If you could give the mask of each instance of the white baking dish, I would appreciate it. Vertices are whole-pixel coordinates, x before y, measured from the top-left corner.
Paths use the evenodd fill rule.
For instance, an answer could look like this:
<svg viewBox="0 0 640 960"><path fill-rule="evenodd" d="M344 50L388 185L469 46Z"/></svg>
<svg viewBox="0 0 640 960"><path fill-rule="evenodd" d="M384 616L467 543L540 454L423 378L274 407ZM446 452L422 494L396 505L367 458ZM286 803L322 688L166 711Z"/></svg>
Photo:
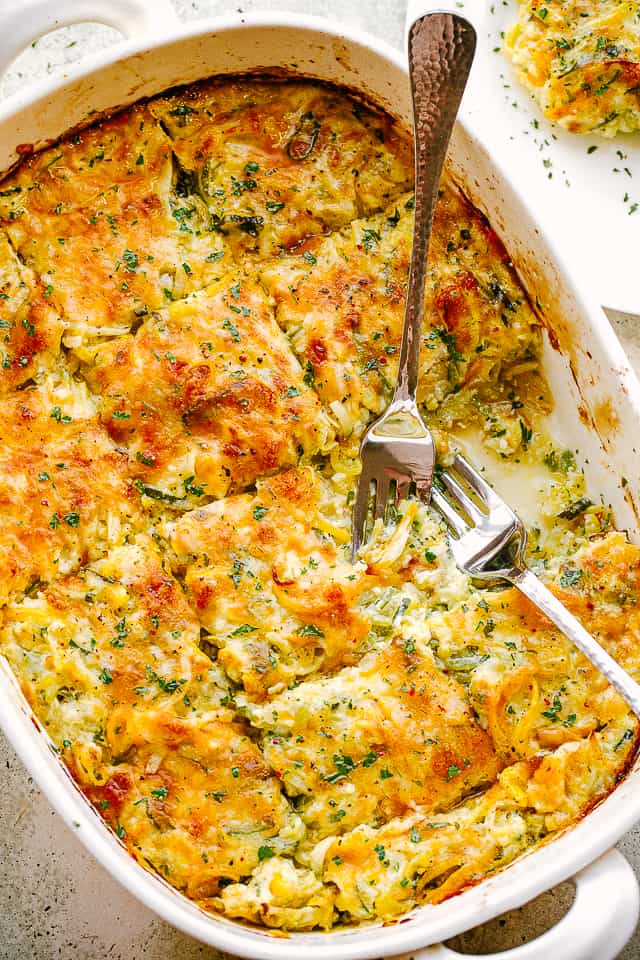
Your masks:
<svg viewBox="0 0 640 960"><path fill-rule="evenodd" d="M570 960L612 960L636 926L639 890L628 863L610 847L640 818L640 762L608 798L569 831L475 887L438 906L423 906L401 922L322 934L279 936L209 915L135 863L82 796L40 732L5 663L0 663L0 724L52 804L95 856L128 890L166 920L203 942L242 956L273 960L349 960L394 956L410 950L418 960L458 957L439 942L523 903L562 880L575 876L577 895L572 909L556 927L534 942L499 955L505 960L541 960L550 956ZM117 26L129 39L60 78L40 83L9 98L0 108L0 172L13 166L28 145L37 148L87 119L173 86L216 74L277 68L347 85L409 122L410 101L404 57L376 39L324 20L294 15L238 16L179 25L165 0L4 0L0 9L0 73L27 43L62 23L92 20ZM558 430L583 452L591 488L602 492L614 507L618 524L640 540L640 457L635 445L640 419L640 387L600 307L587 303L573 285L552 239L542 237L528 208L497 159L489 156L466 128L458 126L451 147L451 164L456 176L503 237L534 303L538 303L557 349L547 348L547 372L556 397Z"/></svg>

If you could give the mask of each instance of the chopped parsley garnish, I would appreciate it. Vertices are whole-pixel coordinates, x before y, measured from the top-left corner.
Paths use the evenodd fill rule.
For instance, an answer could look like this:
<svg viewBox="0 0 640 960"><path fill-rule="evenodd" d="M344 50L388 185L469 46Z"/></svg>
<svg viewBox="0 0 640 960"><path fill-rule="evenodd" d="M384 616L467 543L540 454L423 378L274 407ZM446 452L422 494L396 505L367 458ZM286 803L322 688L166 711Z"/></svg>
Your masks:
<svg viewBox="0 0 640 960"><path fill-rule="evenodd" d="M560 585L563 587L575 587L581 580L583 576L583 572L581 569L572 567L567 564L562 567L562 572L560 578Z"/></svg>
<svg viewBox="0 0 640 960"><path fill-rule="evenodd" d="M384 863L386 858L386 854L385 847L381 844L377 844L374 846L374 850L376 853L380 862Z"/></svg>
<svg viewBox="0 0 640 960"><path fill-rule="evenodd" d="M234 342L241 342L241 336L238 330L231 320L228 318L223 321L222 325L223 329L227 330L230 334Z"/></svg>
<svg viewBox="0 0 640 960"><path fill-rule="evenodd" d="M260 846L258 850L258 860L261 862L267 859L269 859L275 856L275 851L271 847L267 846Z"/></svg>
<svg viewBox="0 0 640 960"><path fill-rule="evenodd" d="M134 252L126 248L123 254L123 260L127 268L130 272L135 273L137 269L139 260L138 259L138 255Z"/></svg>
<svg viewBox="0 0 640 960"><path fill-rule="evenodd" d="M447 349L449 359L454 362L459 362L464 360L464 356L457 348L457 342L456 335L443 328L437 328L430 331L429 338L432 341L438 339L444 344Z"/></svg>
<svg viewBox="0 0 640 960"><path fill-rule="evenodd" d="M362 235L362 240L363 246L366 252L371 252L376 249L377 245L381 239L380 233L372 229L364 229Z"/></svg>
<svg viewBox="0 0 640 960"><path fill-rule="evenodd" d="M218 803L222 803L222 801L226 795L226 791L222 790L215 791L205 792L205 796L206 798L215 800Z"/></svg>
<svg viewBox="0 0 640 960"><path fill-rule="evenodd" d="M356 765L350 756L339 754L333 754L333 761L337 771L328 775L323 779L330 783L336 783L348 777L356 767Z"/></svg>
<svg viewBox="0 0 640 960"><path fill-rule="evenodd" d="M157 683L161 690L167 693L172 693L179 689L183 685L188 681L185 679L170 679L168 680L157 674L152 668L147 665L146 670L147 675L150 680Z"/></svg>
<svg viewBox="0 0 640 960"><path fill-rule="evenodd" d="M314 625L312 624L305 624L298 632L300 636L304 637L307 636L322 638L325 636L324 632Z"/></svg>
<svg viewBox="0 0 640 960"><path fill-rule="evenodd" d="M303 378L303 381L307 387L312 388L315 384L315 369L311 361L307 360L306 362L305 371Z"/></svg>
<svg viewBox="0 0 640 960"><path fill-rule="evenodd" d="M230 637L245 635L256 631L258 628L254 626L244 623L230 633Z"/></svg>
<svg viewBox="0 0 640 960"><path fill-rule="evenodd" d="M194 496L199 497L203 496L204 492L204 487L195 484L195 475L190 475L184 479L183 484L186 492Z"/></svg>
<svg viewBox="0 0 640 960"><path fill-rule="evenodd" d="M232 194L235 196L241 196L246 191L251 191L257 188L257 181L252 178L248 178L239 180L232 175L231 177L232 185Z"/></svg>
<svg viewBox="0 0 640 960"><path fill-rule="evenodd" d="M141 463L146 466L150 467L154 465L155 459L154 457L148 457L139 451L136 451L136 459Z"/></svg>
<svg viewBox="0 0 640 960"><path fill-rule="evenodd" d="M257 521L261 521L265 517L268 512L268 508L263 506L257 505L253 509L253 518Z"/></svg>
<svg viewBox="0 0 640 960"><path fill-rule="evenodd" d="M54 406L51 411L50 418L55 420L59 423L71 423L73 419L70 415L63 415L60 406Z"/></svg>
<svg viewBox="0 0 640 960"><path fill-rule="evenodd" d="M553 699L552 704L547 710L543 711L541 715L553 722L557 722L562 711L562 703L559 696L555 695Z"/></svg>

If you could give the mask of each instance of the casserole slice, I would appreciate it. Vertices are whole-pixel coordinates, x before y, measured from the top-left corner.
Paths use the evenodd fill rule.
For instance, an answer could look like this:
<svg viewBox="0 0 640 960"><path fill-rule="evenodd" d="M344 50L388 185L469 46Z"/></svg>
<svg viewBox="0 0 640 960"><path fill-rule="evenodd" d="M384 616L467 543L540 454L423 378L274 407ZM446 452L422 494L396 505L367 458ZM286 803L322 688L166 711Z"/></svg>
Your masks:
<svg viewBox="0 0 640 960"><path fill-rule="evenodd" d="M439 663L448 673L463 682L480 721L489 732L501 758L506 762L550 752L563 744L576 744L592 737L599 743L600 759L582 780L596 796L611 788L616 775L626 767L636 736L637 722L620 696L607 683L594 667L517 591L510 589L474 597L448 611L430 616L431 642ZM640 583L640 550L621 533L612 531L603 536L595 533L566 558L555 559L552 590L616 659L635 677L634 656L640 631L636 599ZM557 813L555 829L580 811L568 804L564 785L546 795L552 811L554 799L565 814Z"/></svg>
<svg viewBox="0 0 640 960"><path fill-rule="evenodd" d="M264 731L262 746L265 758L278 774L288 795L297 798L296 807L307 827L304 849L328 836L341 834L361 824L377 826L418 809L423 815L455 805L465 795L494 781L501 766L490 739L473 718L460 686L437 669L430 651L418 636L400 634L381 650L333 676L309 681L262 705L248 708L252 724Z"/></svg>
<svg viewBox="0 0 640 960"><path fill-rule="evenodd" d="M625 0L565 0L560 4L547 4L539 0L520 0L518 19L507 33L504 48L507 57L513 62L518 77L536 100L547 117L573 133L596 133L605 137L613 137L619 133L632 133L640 129L640 24L636 3Z"/></svg>
<svg viewBox="0 0 640 960"><path fill-rule="evenodd" d="M309 387L284 335L274 321L267 298L259 284L244 272L221 272L218 282L147 318L135 333L78 351L89 387L97 394L101 418L116 443L127 448L140 491L165 506L202 502L202 497L220 497L250 485L258 477L295 464L325 450L332 439L332 429L314 391Z"/></svg>
<svg viewBox="0 0 640 960"><path fill-rule="evenodd" d="M337 91L310 82L221 81L204 83L169 96L155 99L150 108L170 135L186 193L198 198L206 207L212 228L224 235L237 256L258 254L261 259L288 249L309 236L335 230L359 216L375 212L410 187L412 179L412 146L407 137L401 134L387 115L378 113Z"/></svg>
<svg viewBox="0 0 640 960"><path fill-rule="evenodd" d="M128 482L127 455L116 450L95 414L95 409L85 388L68 375L58 371L36 387L30 387L5 398L0 426L0 552L3 572L0 594L3 600L70 572L88 559L98 559L109 547L120 545L126 537L141 529L142 521L137 502L139 498Z"/></svg>
<svg viewBox="0 0 640 960"><path fill-rule="evenodd" d="M133 543L111 550L108 555L6 607L0 643L28 699L81 787L134 856L196 900L204 901L218 893L221 883L246 877L265 857L292 851L305 829L282 795L281 788L250 737L248 728L233 718L229 686L223 674L198 647L199 625L152 539L141 535Z"/></svg>
<svg viewBox="0 0 640 960"><path fill-rule="evenodd" d="M191 512L175 524L171 539L188 596L211 643L219 647L218 660L234 682L241 684L247 699L260 701L280 691L294 680L358 660L376 641L369 615L359 602L365 592L378 581L350 564L338 546L349 541L348 512L313 468L300 468L257 482L256 493L233 497Z"/></svg>
<svg viewBox="0 0 640 960"><path fill-rule="evenodd" d="M287 257L274 260L261 269L261 278L276 302L276 314L311 382L336 420L342 436L360 432L372 413L380 413L389 402L396 377L413 222L413 196L405 194L389 205L383 214L357 221L329 237L310 241ZM418 400L429 413L439 408L439 418L448 420L447 397L455 395L455 405L479 392L500 394L499 380L509 379L511 366L539 355L540 343L538 323L525 298L503 246L484 218L449 184L444 183L435 217L426 297Z"/></svg>
<svg viewBox="0 0 640 960"><path fill-rule="evenodd" d="M49 300L65 318L65 345L74 346L127 332L137 319L213 279L218 273L218 262L225 252L222 235L198 230L196 206L183 198L176 175L170 140L145 106L138 106L66 138L24 162L5 182L0 199L0 221L17 253L39 278Z"/></svg>

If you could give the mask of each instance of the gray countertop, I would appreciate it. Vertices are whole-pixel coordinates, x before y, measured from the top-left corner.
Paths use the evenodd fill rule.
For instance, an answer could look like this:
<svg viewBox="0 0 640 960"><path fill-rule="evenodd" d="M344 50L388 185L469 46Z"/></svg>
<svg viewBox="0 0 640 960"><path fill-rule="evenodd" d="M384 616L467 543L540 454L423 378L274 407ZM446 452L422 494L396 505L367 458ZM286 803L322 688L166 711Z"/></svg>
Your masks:
<svg viewBox="0 0 640 960"><path fill-rule="evenodd" d="M164 960L168 958L222 960L223 955L196 942L162 922L125 892L96 864L47 803L0 734L0 762L2 769L2 789L0 793L0 859L3 875L0 885L0 960ZM399 46L403 36L404 0L234 0L233 4L216 0L172 0L185 20L237 10L279 9L333 16L366 29ZM0 95L8 93L32 79L55 71L65 63L110 44L118 34L106 27L88 25L59 32L41 40L24 53L5 80ZM478 933L470 947L482 953L523 943L531 932L540 932L553 913L564 908L572 892L565 887ZM640 370L640 320L615 314L612 319L635 367ZM640 877L640 828L629 833L619 845ZM638 932L619 960L640 959L640 936Z"/></svg>

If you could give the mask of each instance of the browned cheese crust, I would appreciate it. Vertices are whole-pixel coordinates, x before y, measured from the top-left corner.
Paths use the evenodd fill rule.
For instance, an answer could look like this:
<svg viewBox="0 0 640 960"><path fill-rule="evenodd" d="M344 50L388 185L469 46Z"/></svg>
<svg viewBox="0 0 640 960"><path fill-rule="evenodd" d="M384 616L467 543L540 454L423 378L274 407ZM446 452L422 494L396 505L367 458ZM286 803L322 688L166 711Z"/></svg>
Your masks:
<svg viewBox="0 0 640 960"><path fill-rule="evenodd" d="M441 520L416 498L403 502L352 563L349 550L359 437L391 396L397 368L413 223L411 142L388 116L318 83L240 79L207 83L156 98L75 134L23 162L0 187L0 558L2 562L0 647L53 750L133 857L207 910L287 932L393 919L424 902L442 900L505 865L580 817L613 787L633 756L637 723L598 673L514 591L481 591L454 566ZM446 174L441 186L428 271L420 364L420 403L443 452L459 431L480 433L488 461L528 470L540 486L540 525L531 531L531 560L561 598L633 674L639 674L638 552L589 499L573 452L554 449L542 423L551 402L541 369L542 330L499 238Z"/></svg>

